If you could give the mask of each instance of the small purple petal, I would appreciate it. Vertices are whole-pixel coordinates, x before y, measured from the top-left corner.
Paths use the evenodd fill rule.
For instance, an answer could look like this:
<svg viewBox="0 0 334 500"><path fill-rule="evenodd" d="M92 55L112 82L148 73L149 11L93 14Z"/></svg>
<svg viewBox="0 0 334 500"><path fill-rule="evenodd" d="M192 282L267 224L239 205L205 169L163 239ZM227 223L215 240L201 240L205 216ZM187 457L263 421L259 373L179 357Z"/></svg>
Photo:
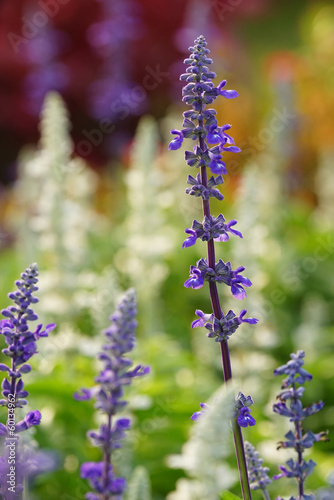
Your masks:
<svg viewBox="0 0 334 500"><path fill-rule="evenodd" d="M182 132L175 129L174 128L171 132L172 134L176 134L176 136L170 143L168 149L171 150L176 150L180 148L183 142L183 136Z"/></svg>
<svg viewBox="0 0 334 500"><path fill-rule="evenodd" d="M196 231L195 231L191 229L187 229L186 228L185 233L190 235L189 236L184 242L183 241L182 248L186 248L192 246L196 243L197 237Z"/></svg>
<svg viewBox="0 0 334 500"><path fill-rule="evenodd" d="M241 149L235 146L222 146L220 147L221 151L225 151L235 153L241 152Z"/></svg>
<svg viewBox="0 0 334 500"><path fill-rule="evenodd" d="M231 288L232 296L238 300L242 300L246 298L247 296L245 291L241 286L235 285L232 284Z"/></svg>
<svg viewBox="0 0 334 500"><path fill-rule="evenodd" d="M204 326L205 322L208 321L211 316L212 315L206 314L204 314L203 311L199 310L197 310L196 309L195 314L200 318L192 322L191 327L191 328L200 327Z"/></svg>
<svg viewBox="0 0 334 500"><path fill-rule="evenodd" d="M235 98L239 96L238 92L234 90L221 90L219 94L228 99L230 99Z"/></svg>

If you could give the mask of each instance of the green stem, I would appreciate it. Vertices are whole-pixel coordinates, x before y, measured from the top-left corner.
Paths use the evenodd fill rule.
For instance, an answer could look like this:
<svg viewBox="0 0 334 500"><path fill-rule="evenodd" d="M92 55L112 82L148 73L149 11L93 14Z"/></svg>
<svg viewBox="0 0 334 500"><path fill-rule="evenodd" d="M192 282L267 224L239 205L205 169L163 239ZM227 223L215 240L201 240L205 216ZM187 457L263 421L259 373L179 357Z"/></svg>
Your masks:
<svg viewBox="0 0 334 500"><path fill-rule="evenodd" d="M270 497L267 490L265 489L261 489L261 491L265 500L270 500Z"/></svg>
<svg viewBox="0 0 334 500"><path fill-rule="evenodd" d="M251 493L249 483L244 447L242 434L240 426L238 424L235 418L232 423L233 425L233 432L235 448L238 465L240 482L242 491L242 495L244 500L251 500Z"/></svg>

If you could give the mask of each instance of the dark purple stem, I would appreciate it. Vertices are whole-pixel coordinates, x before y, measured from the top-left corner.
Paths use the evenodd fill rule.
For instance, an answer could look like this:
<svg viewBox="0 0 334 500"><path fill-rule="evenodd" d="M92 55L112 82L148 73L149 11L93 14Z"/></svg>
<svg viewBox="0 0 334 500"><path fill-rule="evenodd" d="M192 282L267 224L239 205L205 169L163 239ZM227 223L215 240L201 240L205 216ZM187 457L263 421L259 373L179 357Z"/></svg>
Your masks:
<svg viewBox="0 0 334 500"><path fill-rule="evenodd" d="M301 420L298 420L294 422L295 426L295 431L296 439L297 439L299 443L302 437L302 425ZM298 479L298 489L299 493L298 500L302 500L304 495L304 482L303 477L302 477ZM298 463L301 468L303 461L302 451L299 447L297 450L298 459ZM298 402L299 398L294 395L293 399L295 404ZM293 382L292 387L295 394L295 385Z"/></svg>
<svg viewBox="0 0 334 500"><path fill-rule="evenodd" d="M251 499L251 495L248 477L247 466L244 449L242 433L236 419L233 420L233 434L240 479L241 488L242 488L243 499L247 500ZM230 379L232 381L232 373L228 342L224 341L220 343L221 347L221 351L224 381L226 385ZM218 319L222 319L222 312L216 283L210 281L209 286L210 298L214 315ZM214 240L212 239L207 242L208 265L213 269L215 268L215 251ZM210 217L210 201L203 199L202 205L204 216ZM207 187L207 173L206 166L201 167L201 182L203 186ZM202 151L205 151L207 148L203 138L199 136L199 145ZM203 120L199 119L199 127L203 129Z"/></svg>
<svg viewBox="0 0 334 500"><path fill-rule="evenodd" d="M103 488L106 492L109 482L108 478L109 474L109 467L111 464L111 458L110 439L111 431L112 419L112 415L108 413L108 421L107 425L108 429L108 437L103 459L104 464L104 468L102 478ZM105 493L104 494L101 500L109 500L109 494Z"/></svg>
<svg viewBox="0 0 334 500"><path fill-rule="evenodd" d="M17 381L16 377L12 376L10 378L10 394L14 396L14 404L16 405L17 398L16 397L16 387ZM23 492L17 491L12 495L10 491L7 488L5 499L11 500L15 498L17 500L21 500L22 498ZM11 362L11 370L14 374L17 370L16 361L15 357L12 357ZM8 407L7 418L7 426L9 420L15 420L15 407L14 410L14 419L12 414L9 413L9 409ZM14 344L15 348L18 342L19 335L17 335L14 339L13 346ZM22 315L23 314L19 313L18 318L19 322ZM16 327L16 334L19 334L19 333ZM17 440L16 442L16 453L17 451ZM8 427L7 427L7 431L9 432ZM8 397L7 399L7 405L8 403ZM19 456L16 457L19 458Z"/></svg>

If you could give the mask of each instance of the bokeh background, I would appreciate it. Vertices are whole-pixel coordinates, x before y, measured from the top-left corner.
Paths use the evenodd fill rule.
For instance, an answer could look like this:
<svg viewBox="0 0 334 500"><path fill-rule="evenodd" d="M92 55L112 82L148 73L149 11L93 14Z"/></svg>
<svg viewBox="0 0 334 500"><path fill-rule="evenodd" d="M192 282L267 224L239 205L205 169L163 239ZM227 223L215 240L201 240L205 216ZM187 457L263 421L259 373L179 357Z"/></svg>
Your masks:
<svg viewBox="0 0 334 500"><path fill-rule="evenodd" d="M31 434L32 446L39 446L46 472L30 478L30 499L82 499L89 486L78 476L81 462L99 459L99 451L91 447L84 435L98 423L91 403L73 401L73 393L81 387L90 387L99 365L95 360L108 319L124 289L135 287L138 295L139 323L135 361L151 365L152 373L127 391L134 425L125 448L114 460L120 472L129 477L138 464L149 471L153 500L195 500L201 488L210 488L200 457L211 457L210 467L220 478L210 495L214 500L225 487L240 495L235 481L233 453L220 453L231 436L204 449L204 439L189 418L223 383L219 347L201 331L189 329L196 308L209 312L208 289L187 290L183 287L190 265L205 254L204 243L183 251L184 228L201 217L200 202L183 194L190 169L184 164L182 151L168 152L169 129L182 127L181 74L188 47L200 33L207 38L218 82L224 78L241 95L237 100L216 100L219 123L231 123L236 144L243 150L239 155L226 154L228 173L223 189L224 204L212 203L215 215L222 211L227 219L236 218L244 240L224 242L217 251L218 257L246 267L246 274L253 282L243 306L261 322L255 327L244 327L229 341L236 386L253 397L257 426L245 431L245 437L258 447L273 475L289 455L275 447L289 427L271 409L280 386L272 371L298 349L306 350L306 366L315 377L305 392L306 404L323 398L326 407L306 423L315 432L333 428L334 412L333 314L334 234L334 147L334 5L331 1L273 0L40 0L2 0L0 7L0 178L1 307L8 306L7 295L21 271L36 260L40 268L39 315L44 322L59 324L48 340L42 340L32 373L26 376L30 408L42 410L42 424ZM323 488L334 466L333 443L317 443L311 456L319 465L307 484L310 492ZM293 484L272 484L272 495L292 495ZM223 308L237 307L226 291L222 289Z"/></svg>

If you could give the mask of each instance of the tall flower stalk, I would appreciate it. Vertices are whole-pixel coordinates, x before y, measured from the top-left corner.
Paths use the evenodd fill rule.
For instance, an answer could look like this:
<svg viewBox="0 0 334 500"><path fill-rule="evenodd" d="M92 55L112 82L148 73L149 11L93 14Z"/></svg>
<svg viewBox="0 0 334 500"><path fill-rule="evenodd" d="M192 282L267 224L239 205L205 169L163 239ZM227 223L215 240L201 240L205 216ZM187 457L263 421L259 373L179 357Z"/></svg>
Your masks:
<svg viewBox="0 0 334 500"><path fill-rule="evenodd" d="M21 275L21 280L16 280L17 291L7 294L15 305L9 306L1 312L5 319L0 321L0 334L4 336L7 347L2 350L3 354L11 358L10 367L3 363L0 364L0 370L7 373L7 377L2 380L2 398L0 402L1 406L7 407L7 420L6 425L0 423L0 437L4 438L4 453L0 463L0 471L1 493L5 500L18 499L22 498L23 484L29 463L29 456L21 456L18 444L18 433L40 424L42 414L37 410L28 412L22 421L16 423L16 409L24 407L27 403L27 397L29 393L25 389L22 376L31 371L31 365L26 363L37 351L36 341L43 337L47 337L49 333L55 328L56 324L48 324L44 330L42 324L38 325L35 330L31 331L29 323L38 319L31 306L39 301L33 294L39 288L35 285L38 281L38 264L31 264Z"/></svg>
<svg viewBox="0 0 334 500"><path fill-rule="evenodd" d="M248 469L250 485L251 490L259 490L263 493L264 500L270 500L270 498L267 490L267 486L272 482L267 473L269 472L269 468L263 466L263 459L259 457L259 453L256 451L254 446L250 443L246 441L245 444L245 451Z"/></svg>
<svg viewBox="0 0 334 500"><path fill-rule="evenodd" d="M286 440L279 443L278 448L291 448L295 450L297 455L297 460L290 458L286 463L287 466L280 466L280 474L274 476L273 479L288 478L295 478L298 485L298 500L310 500L314 498L314 495L306 495L304 492L304 486L305 480L314 470L316 463L311 459L307 462L303 457L304 450L312 447L315 442L322 441L327 441L327 431L316 434L309 430L304 432L303 425L303 421L308 417L323 409L324 403L320 401L304 408L301 399L305 390L303 386L306 381L312 381L312 376L303 368L304 362L305 352L300 350L296 354L292 353L288 362L274 371L274 375L287 375L283 381L281 387L282 391L278 395L279 402L273 405L273 409L277 414L287 417L294 425L294 429L289 431L285 436Z"/></svg>
<svg viewBox="0 0 334 500"><path fill-rule="evenodd" d="M106 343L102 347L103 352L99 353L98 358L104 364L100 374L94 379L99 384L90 389L82 389L80 393L75 394L75 398L79 400L87 400L95 398L96 402L95 407L105 414L105 421L97 431L92 430L87 434L94 446L101 447L103 452L102 462L87 462L81 465L81 477L89 480L93 491L86 494L86 500L122 500L126 485L126 480L115 475L112 463L112 452L122 446L122 441L125 436L125 432L130 426L130 420L126 418L115 419L115 415L123 409L127 403L123 398L123 386L129 385L134 377L142 376L149 372L149 367L144 367L140 365L133 369L128 369L132 364L131 360L123 355L133 350L135 343L135 333L137 324L136 317L137 312L135 291L130 289L118 306L116 311L110 318L111 324L109 328L105 330Z"/></svg>
<svg viewBox="0 0 334 500"><path fill-rule="evenodd" d="M207 243L207 258L200 259L195 266L191 266L189 279L185 283L186 288L201 288L206 280L209 284L209 290L213 314L205 314L199 310L195 311L198 318L191 326L205 326L209 331L208 335L220 343L225 385L233 378L228 343L228 339L243 322L254 324L258 321L253 318L245 319L245 309L238 316L231 310L225 316L220 305L217 283L224 283L231 288L232 295L239 300L246 297L244 287L252 286L250 280L243 276L244 266L233 270L230 262L216 261L215 252L215 241L228 241L230 233L242 238L241 233L233 228L237 221L233 220L227 223L222 213L217 217L211 215L210 202L212 196L222 201L223 196L216 187L223 183L223 175L227 174L226 167L222 156L225 151L236 153L241 150L234 145L234 140L227 132L231 126L227 124L219 128L215 109L206 109L206 105L211 104L219 95L229 99L237 97L238 93L233 90L225 90L226 80L222 80L216 88L212 81L217 75L207 67L213 62L208 56L207 44L203 36L199 36L194 42L194 46L189 48L191 55L184 62L189 66L180 79L187 82L183 90L183 101L193 109L184 113L183 129L170 131L176 136L169 145L169 149L175 150L180 148L185 137L197 141L192 151L185 151L185 162L191 167L199 168L200 172L194 177L189 175L187 182L191 187L186 190L187 194L202 198L203 222L194 220L191 228L184 230L188 236L182 246L187 247L194 245L198 238ZM235 447L243 496L244 500L251 498L242 434L238 421L247 422L242 418L234 417L232 422ZM208 178L208 168L214 175ZM250 411L240 408L241 413Z"/></svg>

